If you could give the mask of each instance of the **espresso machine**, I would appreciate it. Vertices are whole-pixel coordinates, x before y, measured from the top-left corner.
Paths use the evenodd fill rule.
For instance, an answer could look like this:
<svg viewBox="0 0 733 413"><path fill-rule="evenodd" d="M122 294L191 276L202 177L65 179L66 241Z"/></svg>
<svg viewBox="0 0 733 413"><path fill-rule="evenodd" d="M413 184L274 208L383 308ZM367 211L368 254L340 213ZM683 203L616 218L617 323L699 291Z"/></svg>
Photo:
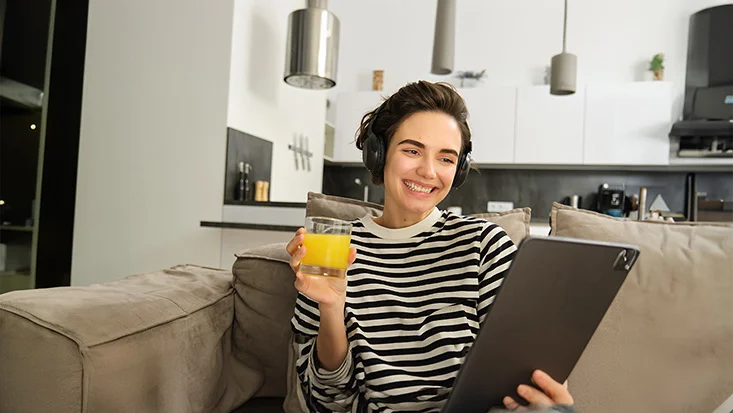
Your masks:
<svg viewBox="0 0 733 413"><path fill-rule="evenodd" d="M597 211L603 214L615 217L624 217L625 199L625 190L624 185L615 185L604 183L598 187L597 202Z"/></svg>

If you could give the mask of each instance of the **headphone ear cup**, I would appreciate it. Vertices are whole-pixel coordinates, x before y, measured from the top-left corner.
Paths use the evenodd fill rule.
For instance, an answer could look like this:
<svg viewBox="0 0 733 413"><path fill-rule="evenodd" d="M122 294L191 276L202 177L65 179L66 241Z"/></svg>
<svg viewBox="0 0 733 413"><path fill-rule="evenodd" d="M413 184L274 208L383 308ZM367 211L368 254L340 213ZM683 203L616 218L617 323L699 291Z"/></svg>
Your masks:
<svg viewBox="0 0 733 413"><path fill-rule="evenodd" d="M384 164L384 148L380 139L375 134L370 133L364 143L362 151L362 156L363 162L367 169L374 175L380 177L382 176Z"/></svg>
<svg viewBox="0 0 733 413"><path fill-rule="evenodd" d="M454 188L458 188L464 184L468 177L469 172L470 168L470 160L467 153L465 153L460 156L457 167L452 186Z"/></svg>

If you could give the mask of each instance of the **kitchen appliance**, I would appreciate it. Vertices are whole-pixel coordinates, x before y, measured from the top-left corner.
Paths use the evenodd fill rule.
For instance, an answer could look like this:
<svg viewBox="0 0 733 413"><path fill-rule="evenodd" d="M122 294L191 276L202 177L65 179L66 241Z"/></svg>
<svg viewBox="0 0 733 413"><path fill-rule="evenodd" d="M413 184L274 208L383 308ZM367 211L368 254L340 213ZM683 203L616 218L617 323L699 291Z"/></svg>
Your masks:
<svg viewBox="0 0 733 413"><path fill-rule="evenodd" d="M730 50L733 37L733 4L709 7L690 16L684 103L682 119L674 124L670 132L672 155L681 158L687 157L706 158L714 157L733 158L733 55Z"/></svg>
<svg viewBox="0 0 733 413"><path fill-rule="evenodd" d="M606 183L599 186L597 198L597 211L604 214L616 217L622 217L624 212L625 198L625 190L624 185L613 185Z"/></svg>

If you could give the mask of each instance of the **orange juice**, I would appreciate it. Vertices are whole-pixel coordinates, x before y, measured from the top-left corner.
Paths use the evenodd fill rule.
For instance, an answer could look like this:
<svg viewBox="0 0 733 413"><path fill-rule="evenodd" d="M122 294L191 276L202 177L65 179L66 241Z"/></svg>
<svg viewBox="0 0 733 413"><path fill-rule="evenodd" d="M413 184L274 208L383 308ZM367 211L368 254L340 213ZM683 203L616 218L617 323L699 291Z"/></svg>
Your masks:
<svg viewBox="0 0 733 413"><path fill-rule="evenodd" d="M348 261L350 241L350 235L346 234L325 234L305 233L303 245L306 247L306 254L301 263L301 271L303 274L327 276L344 277L348 265Z"/></svg>

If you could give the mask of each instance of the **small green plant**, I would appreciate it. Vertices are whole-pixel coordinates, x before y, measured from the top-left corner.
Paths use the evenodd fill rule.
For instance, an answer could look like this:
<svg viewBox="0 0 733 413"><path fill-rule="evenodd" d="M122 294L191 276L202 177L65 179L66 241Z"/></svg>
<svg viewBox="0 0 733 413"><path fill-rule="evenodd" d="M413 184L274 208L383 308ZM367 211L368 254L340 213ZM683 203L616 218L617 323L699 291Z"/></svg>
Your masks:
<svg viewBox="0 0 733 413"><path fill-rule="evenodd" d="M652 71L656 71L665 69L664 68L664 54L660 53L656 54L655 54L650 62L650 66L649 70Z"/></svg>
<svg viewBox="0 0 733 413"><path fill-rule="evenodd" d="M655 80L662 80L664 72L664 54L660 53L655 54L650 62L649 70L653 72Z"/></svg>

